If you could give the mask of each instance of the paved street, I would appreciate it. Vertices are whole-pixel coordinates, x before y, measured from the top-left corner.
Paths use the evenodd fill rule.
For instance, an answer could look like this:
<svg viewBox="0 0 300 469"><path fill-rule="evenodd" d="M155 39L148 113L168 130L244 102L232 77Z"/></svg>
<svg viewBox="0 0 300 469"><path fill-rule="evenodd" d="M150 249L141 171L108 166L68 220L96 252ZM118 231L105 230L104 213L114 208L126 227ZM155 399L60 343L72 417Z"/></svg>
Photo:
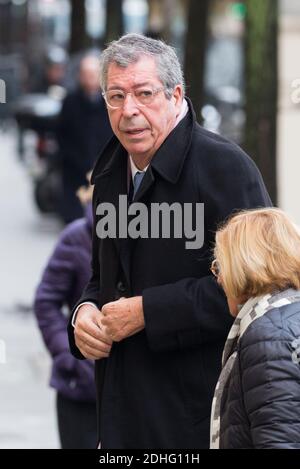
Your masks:
<svg viewBox="0 0 300 469"><path fill-rule="evenodd" d="M30 179L25 167L19 162L15 150L15 135L11 132L5 134L0 131L0 159L1 163L0 180L0 213L1 217L0 246L0 258L1 262L0 277L1 290L0 305L0 448L58 448L54 407L54 393L48 386L50 360L40 337L31 308L35 288L46 260L52 249L60 229L57 220L39 215L32 201Z"/></svg>

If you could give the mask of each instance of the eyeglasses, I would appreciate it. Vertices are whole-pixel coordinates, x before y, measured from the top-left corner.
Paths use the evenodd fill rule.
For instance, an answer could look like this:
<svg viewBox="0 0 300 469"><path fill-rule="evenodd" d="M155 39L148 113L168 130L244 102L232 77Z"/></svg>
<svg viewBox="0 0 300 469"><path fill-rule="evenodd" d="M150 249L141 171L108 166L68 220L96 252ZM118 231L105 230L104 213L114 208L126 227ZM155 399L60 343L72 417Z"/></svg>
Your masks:
<svg viewBox="0 0 300 469"><path fill-rule="evenodd" d="M161 91L165 89L164 87L154 89L150 87L148 88L141 88L137 89L132 92L125 93L124 91L116 89L117 90L110 90L101 93L106 102L109 107L113 109L118 109L123 107L127 96L129 93L133 97L135 101L138 106L142 107L150 105L153 101L155 96Z"/></svg>
<svg viewBox="0 0 300 469"><path fill-rule="evenodd" d="M211 265L210 270L216 278L218 278L220 274L220 266L217 260L215 259L214 259Z"/></svg>

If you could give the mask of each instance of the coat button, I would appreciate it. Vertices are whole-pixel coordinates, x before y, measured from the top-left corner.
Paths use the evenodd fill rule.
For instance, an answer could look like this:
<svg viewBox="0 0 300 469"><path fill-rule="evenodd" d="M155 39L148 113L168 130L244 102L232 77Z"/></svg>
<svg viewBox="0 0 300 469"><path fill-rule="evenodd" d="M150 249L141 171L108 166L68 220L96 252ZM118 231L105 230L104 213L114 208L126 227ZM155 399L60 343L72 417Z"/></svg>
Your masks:
<svg viewBox="0 0 300 469"><path fill-rule="evenodd" d="M122 281L119 281L117 284L117 289L120 293L124 293L126 290L126 288Z"/></svg>

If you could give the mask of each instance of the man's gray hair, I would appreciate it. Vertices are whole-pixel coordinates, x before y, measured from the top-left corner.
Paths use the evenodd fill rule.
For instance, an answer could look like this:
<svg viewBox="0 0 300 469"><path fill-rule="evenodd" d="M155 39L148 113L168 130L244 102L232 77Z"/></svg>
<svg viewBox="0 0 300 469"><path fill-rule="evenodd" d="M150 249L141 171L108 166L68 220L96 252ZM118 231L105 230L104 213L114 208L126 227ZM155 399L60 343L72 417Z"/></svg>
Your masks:
<svg viewBox="0 0 300 469"><path fill-rule="evenodd" d="M178 58L174 49L162 41L153 39L139 34L128 34L121 37L119 40L111 42L101 55L100 60L100 81L101 87L105 92L107 88L107 80L108 68L111 63L116 63L118 66L126 68L129 64L136 63L143 56L149 56L155 59L157 66L158 77L162 83L165 89L165 94L168 99L172 97L172 92L177 84L182 85L184 92L184 82L183 73Z"/></svg>

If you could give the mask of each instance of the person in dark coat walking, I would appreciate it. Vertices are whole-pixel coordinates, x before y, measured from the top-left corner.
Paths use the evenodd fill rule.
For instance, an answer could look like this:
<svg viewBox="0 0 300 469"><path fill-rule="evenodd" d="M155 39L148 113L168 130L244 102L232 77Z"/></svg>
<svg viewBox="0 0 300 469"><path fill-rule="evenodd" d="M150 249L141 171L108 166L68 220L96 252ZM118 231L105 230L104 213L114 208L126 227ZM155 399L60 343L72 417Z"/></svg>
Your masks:
<svg viewBox="0 0 300 469"><path fill-rule="evenodd" d="M271 208L243 212L230 219L216 234L215 260L212 269L226 293L231 314L236 318L230 331L224 348L222 372L216 387L211 416L211 448L232 449L300 449L300 252L300 231L281 210Z"/></svg>
<svg viewBox="0 0 300 469"><path fill-rule="evenodd" d="M68 346L67 329L68 320L62 309L66 307L70 313L90 275L90 262L92 243L91 239L92 227L92 217L91 202L86 207L86 217L73 222L64 229L44 272L36 293L34 309L45 344L53 359L52 372L50 384L57 392L57 412L60 441L63 449L74 449L95 448L97 442L96 403L94 369L94 362L90 360L78 361L71 354Z"/></svg>
<svg viewBox="0 0 300 469"><path fill-rule="evenodd" d="M79 359L96 358L97 398L99 402L100 443L102 448L208 448L211 401L221 365L221 354L231 323L225 296L209 271L216 226L236 209L265 206L271 203L260 174L251 159L234 144L201 128L196 122L191 102L185 97L182 73L175 51L162 42L139 35L129 34L114 42L102 53L101 82L114 135L99 159L92 174L94 215L93 235L92 276L76 307L68 328L71 351Z"/></svg>
<svg viewBox="0 0 300 469"><path fill-rule="evenodd" d="M58 125L58 140L61 154L63 195L61 208L64 221L68 223L83 215L81 204L76 196L76 192L80 186L84 185L86 181L86 174L93 166L97 157L107 142L112 137L112 132L107 113L106 107L99 88L99 60L93 56L89 56L82 59L80 66L79 83L79 87L74 91L67 95L63 103Z"/></svg>

